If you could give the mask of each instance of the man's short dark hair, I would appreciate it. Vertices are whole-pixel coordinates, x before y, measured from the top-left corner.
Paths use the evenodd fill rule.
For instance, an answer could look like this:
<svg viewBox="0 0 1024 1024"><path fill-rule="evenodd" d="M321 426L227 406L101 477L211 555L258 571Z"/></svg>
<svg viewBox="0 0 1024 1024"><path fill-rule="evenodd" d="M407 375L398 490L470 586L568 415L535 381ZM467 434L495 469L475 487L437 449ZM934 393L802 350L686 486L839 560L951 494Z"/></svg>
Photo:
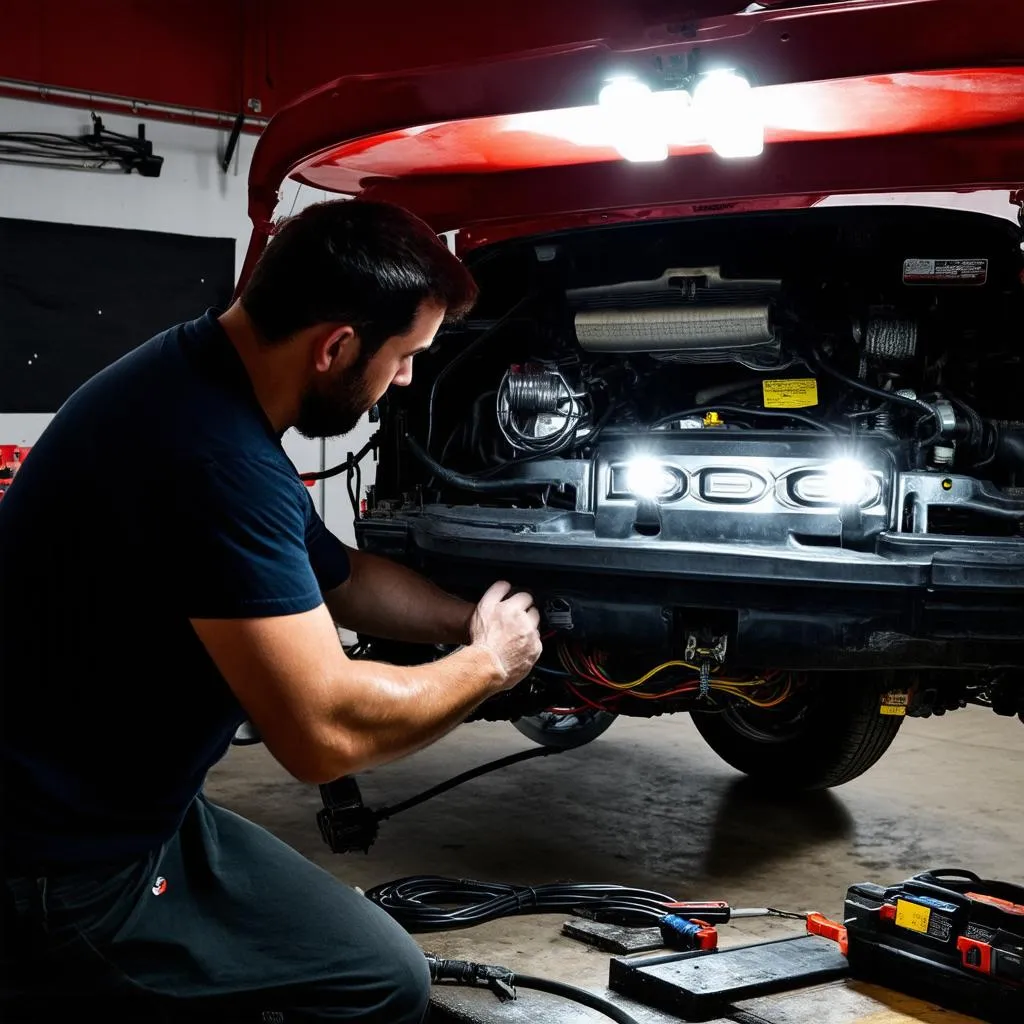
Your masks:
<svg viewBox="0 0 1024 1024"><path fill-rule="evenodd" d="M387 203L352 200L338 200L311 205L279 226L242 290L241 303L263 340L275 344L306 328L323 323L351 324L360 337L360 360L365 360L390 337L408 332L423 301L443 306L450 321L466 314L475 302L478 288L469 272L425 222L402 208Z"/></svg>

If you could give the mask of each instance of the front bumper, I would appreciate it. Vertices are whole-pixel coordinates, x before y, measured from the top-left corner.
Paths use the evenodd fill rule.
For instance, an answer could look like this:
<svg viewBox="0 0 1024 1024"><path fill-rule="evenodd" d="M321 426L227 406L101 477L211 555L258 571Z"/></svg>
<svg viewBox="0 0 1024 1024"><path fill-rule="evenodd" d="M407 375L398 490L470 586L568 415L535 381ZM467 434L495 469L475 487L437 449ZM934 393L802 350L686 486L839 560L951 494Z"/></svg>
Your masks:
<svg viewBox="0 0 1024 1024"><path fill-rule="evenodd" d="M1024 541L881 533L870 552L802 544L769 545L672 541L657 537L601 538L575 512L428 506L417 512L359 521L356 530L362 547L416 566L439 584L472 599L498 577L533 591L549 625L593 643L652 651L678 650L683 635L697 627L729 633L732 662L754 668L768 666L793 669L982 669L1024 666Z"/></svg>

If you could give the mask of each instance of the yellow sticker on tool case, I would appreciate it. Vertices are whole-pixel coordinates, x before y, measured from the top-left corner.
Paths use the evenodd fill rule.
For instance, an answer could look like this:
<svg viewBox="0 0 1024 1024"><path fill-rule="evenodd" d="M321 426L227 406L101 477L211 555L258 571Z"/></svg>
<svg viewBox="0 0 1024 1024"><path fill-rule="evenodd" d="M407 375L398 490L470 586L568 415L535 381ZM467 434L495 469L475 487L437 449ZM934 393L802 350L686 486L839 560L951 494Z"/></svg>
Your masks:
<svg viewBox="0 0 1024 1024"><path fill-rule="evenodd" d="M922 934L928 934L931 915L931 908L904 900L897 900L895 924L899 927Z"/></svg>
<svg viewBox="0 0 1024 1024"><path fill-rule="evenodd" d="M765 409L795 409L816 406L818 402L817 381L813 378L799 378L795 379L776 379L763 381L763 401Z"/></svg>

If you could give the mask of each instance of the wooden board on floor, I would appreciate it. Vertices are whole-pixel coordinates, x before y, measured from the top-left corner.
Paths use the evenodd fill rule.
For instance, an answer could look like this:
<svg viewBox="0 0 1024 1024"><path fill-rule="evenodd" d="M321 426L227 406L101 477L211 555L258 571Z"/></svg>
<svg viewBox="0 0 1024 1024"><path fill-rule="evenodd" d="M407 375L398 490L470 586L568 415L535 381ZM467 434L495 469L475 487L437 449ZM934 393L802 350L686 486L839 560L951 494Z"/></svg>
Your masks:
<svg viewBox="0 0 1024 1024"><path fill-rule="evenodd" d="M845 980L738 1002L736 1008L745 1012L747 1024L886 1024L981 1024L977 1020L893 991L851 980ZM458 1022L462 1024L594 1024L607 1019L593 1011L556 997L521 989L517 1001L502 1004L488 991L439 987L434 990L432 1002L438 1022ZM605 996L634 1016L639 1024L676 1024L678 1019L642 1006L611 992L603 992ZM732 1017L718 1018L709 1024L737 1024Z"/></svg>
<svg viewBox="0 0 1024 1024"><path fill-rule="evenodd" d="M737 1008L764 1019L769 1024L979 1024L978 1020L891 990L849 979L743 1001L736 1004Z"/></svg>

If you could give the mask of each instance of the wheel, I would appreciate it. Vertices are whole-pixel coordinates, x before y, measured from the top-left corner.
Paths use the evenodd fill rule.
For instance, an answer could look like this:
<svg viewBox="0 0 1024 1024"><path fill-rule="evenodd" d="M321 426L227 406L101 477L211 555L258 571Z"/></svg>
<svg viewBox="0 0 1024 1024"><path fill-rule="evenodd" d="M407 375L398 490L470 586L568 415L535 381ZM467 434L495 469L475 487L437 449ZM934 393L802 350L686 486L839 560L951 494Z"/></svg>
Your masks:
<svg viewBox="0 0 1024 1024"><path fill-rule="evenodd" d="M791 699L776 708L762 709L737 702L720 712L692 712L693 721L703 738L722 759L760 784L791 789L824 789L847 783L872 767L889 747L904 720L902 716L881 714L882 696L892 683L834 674L821 675Z"/></svg>
<svg viewBox="0 0 1024 1024"><path fill-rule="evenodd" d="M519 732L541 746L565 749L579 747L591 742L607 730L617 717L614 713L595 710L587 710L568 714L559 715L548 711L514 720L512 724Z"/></svg>

